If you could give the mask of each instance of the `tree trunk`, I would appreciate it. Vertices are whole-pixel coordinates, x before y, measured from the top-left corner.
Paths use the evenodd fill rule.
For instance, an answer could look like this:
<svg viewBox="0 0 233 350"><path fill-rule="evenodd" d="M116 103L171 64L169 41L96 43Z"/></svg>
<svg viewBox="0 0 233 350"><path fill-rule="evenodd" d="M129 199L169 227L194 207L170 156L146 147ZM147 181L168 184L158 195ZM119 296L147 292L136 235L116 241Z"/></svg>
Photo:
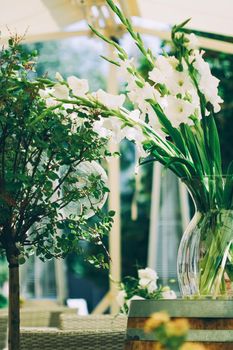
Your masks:
<svg viewBox="0 0 233 350"><path fill-rule="evenodd" d="M8 350L20 350L20 322L19 305L20 307L19 300L19 269L18 256L12 255L8 258L9 266L9 295L8 328Z"/></svg>

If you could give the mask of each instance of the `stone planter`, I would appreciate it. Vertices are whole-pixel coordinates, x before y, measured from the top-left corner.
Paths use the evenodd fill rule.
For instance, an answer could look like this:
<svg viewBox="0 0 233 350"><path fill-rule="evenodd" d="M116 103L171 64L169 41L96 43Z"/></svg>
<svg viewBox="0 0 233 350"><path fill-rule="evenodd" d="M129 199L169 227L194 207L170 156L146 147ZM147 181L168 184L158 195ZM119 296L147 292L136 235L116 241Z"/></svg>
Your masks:
<svg viewBox="0 0 233 350"><path fill-rule="evenodd" d="M207 350L233 350L233 301L219 300L137 300L133 300L131 304L128 320L127 331L125 346L125 350L153 350L156 343L156 338L152 335L148 334L143 331L145 321L149 318L152 313L160 311L167 311L172 318L187 318L190 324L190 329L187 341L191 343L201 343L205 346Z"/></svg>

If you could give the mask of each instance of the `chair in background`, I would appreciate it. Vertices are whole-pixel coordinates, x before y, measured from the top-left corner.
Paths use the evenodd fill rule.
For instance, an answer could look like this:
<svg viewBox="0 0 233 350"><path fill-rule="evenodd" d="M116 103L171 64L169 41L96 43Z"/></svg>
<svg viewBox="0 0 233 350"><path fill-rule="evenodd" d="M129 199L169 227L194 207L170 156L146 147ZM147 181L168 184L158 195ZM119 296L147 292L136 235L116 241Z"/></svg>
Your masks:
<svg viewBox="0 0 233 350"><path fill-rule="evenodd" d="M127 317L122 315L118 315L114 316L110 315L94 315L82 316L62 313L60 316L60 330L72 330L78 332L86 331L88 330L97 332L100 331L104 332L104 331L108 332L112 331L113 332L125 332L127 327Z"/></svg>
<svg viewBox="0 0 233 350"><path fill-rule="evenodd" d="M77 309L72 309L67 307L57 306L49 306L42 308L27 308L25 307L20 310L21 326L22 327L55 327L59 328L60 324L60 315L63 314L71 314L76 315L77 313Z"/></svg>
<svg viewBox="0 0 233 350"><path fill-rule="evenodd" d="M7 311L5 310L1 310L0 313L0 350L2 350L6 347L7 333L7 322L8 318L7 315Z"/></svg>
<svg viewBox="0 0 233 350"><path fill-rule="evenodd" d="M65 331L59 330L52 328L44 328L39 329L21 328L20 349L23 350L39 350L37 349L50 350L52 349L61 350L67 349L72 350L94 350L92 349L101 350L123 350L125 336L124 332L96 332L89 330L80 332L70 331Z"/></svg>

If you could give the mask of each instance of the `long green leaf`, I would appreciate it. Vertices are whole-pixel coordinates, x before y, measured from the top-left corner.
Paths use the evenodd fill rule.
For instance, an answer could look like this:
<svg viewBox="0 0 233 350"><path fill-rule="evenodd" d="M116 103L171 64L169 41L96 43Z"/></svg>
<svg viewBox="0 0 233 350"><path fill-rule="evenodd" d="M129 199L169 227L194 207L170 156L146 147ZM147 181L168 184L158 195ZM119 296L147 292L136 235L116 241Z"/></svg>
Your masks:
<svg viewBox="0 0 233 350"><path fill-rule="evenodd" d="M194 167L192 163L186 159L181 158L177 157L173 157L173 158L169 160L169 161L166 165L167 168L169 168L171 164L180 164L178 163L185 165L186 168L188 169L191 176L196 177L197 175Z"/></svg>
<svg viewBox="0 0 233 350"><path fill-rule="evenodd" d="M160 122L164 127L167 131L169 135L172 139L175 144L184 156L187 156L187 151L181 135L178 129L174 128L169 120L163 112L159 104L154 101L150 99L148 101L154 110Z"/></svg>
<svg viewBox="0 0 233 350"><path fill-rule="evenodd" d="M196 145L196 142L195 137L192 131L191 130L190 126L183 124L181 124L180 128L184 139L189 151L189 153L193 161L193 165L194 164L197 171L197 175L201 177L203 176L204 172L204 171L200 155Z"/></svg>
<svg viewBox="0 0 233 350"><path fill-rule="evenodd" d="M220 144L218 133L215 121L213 117L214 116L209 116L208 119L208 123L207 123L209 130L209 138L210 150L212 161L213 167L215 171L214 175L221 175L222 173L221 155Z"/></svg>
<svg viewBox="0 0 233 350"><path fill-rule="evenodd" d="M229 209L232 208L233 204L233 162L232 160L228 167L227 174L225 181L224 191L223 195L223 199L224 207Z"/></svg>

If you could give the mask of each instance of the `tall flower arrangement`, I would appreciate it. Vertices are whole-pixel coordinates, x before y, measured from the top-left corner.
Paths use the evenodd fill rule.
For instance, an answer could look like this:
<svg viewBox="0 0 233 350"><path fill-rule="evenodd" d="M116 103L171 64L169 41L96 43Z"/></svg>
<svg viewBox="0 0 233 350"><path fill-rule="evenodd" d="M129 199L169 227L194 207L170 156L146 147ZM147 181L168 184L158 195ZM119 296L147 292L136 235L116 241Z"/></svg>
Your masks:
<svg viewBox="0 0 233 350"><path fill-rule="evenodd" d="M126 51L118 44L104 36L93 28L92 29L97 35L115 48L116 60L108 60L117 66L127 82L127 96L132 103L135 109L130 111L123 106L125 95L113 96L101 90L93 93L88 92L87 82L82 81L70 84L71 89L76 83L76 89L73 94L73 99L65 102L74 104L78 101L92 109L99 110L99 116L94 128L99 135L109 137L117 142L125 137L135 142L140 156L151 156L152 160L160 161L165 167L170 169L180 178L185 179L195 199L199 210L208 211L211 206L222 205L228 208L231 206L231 198L228 190L224 194L224 200L222 204L223 186L220 181L217 189L206 186L205 176L222 176L221 155L218 133L213 115L219 111L222 100L218 93L219 80L211 74L210 67L203 57L204 51L197 49L198 42L194 34L184 34L183 29L187 21L177 26L173 27L171 35L173 50L173 56L165 54L154 56L150 49L146 49L140 35L134 32L131 22L126 18L112 0L107 0L108 4L118 16L149 64L150 70L147 79L143 78L139 71L133 58L129 58ZM196 189L193 181L200 178L200 187ZM232 164L229 168L229 175L232 175ZM83 84L80 89L77 84Z"/></svg>
<svg viewBox="0 0 233 350"><path fill-rule="evenodd" d="M140 35L134 31L132 24L115 4L112 0L106 0L130 35L145 58L150 69L146 79L141 75L133 58L129 58L126 51L117 43L106 37L91 27L94 32L103 40L115 48L115 60L106 58L110 63L116 65L127 81L127 95L135 110L131 111L124 106L125 95L112 96L102 90L92 93L87 87L87 83L76 78L69 82L60 82L71 92L67 100L62 96L57 99L71 106L82 104L97 115L94 125L95 132L102 137L107 137L118 143L123 138L127 138L135 143L140 158L148 156L148 161L158 161L174 173L185 182L194 200L198 214L190 227L191 232L187 232L180 250L181 256L181 272L190 266L191 271L184 275L184 283L189 284L193 281L199 285L192 288L191 294L216 296L227 288L224 279L227 272L227 279L233 280L232 268L233 256L232 242L233 172L233 161L229 165L227 175L223 178L222 169L221 152L218 133L213 115L219 111L222 100L218 93L218 79L212 75L210 68L203 58L204 52L197 48L197 38L192 34L185 34L183 29L187 21L180 25L174 26L171 33L172 56L165 53L155 56L150 49L146 48ZM197 226L196 242L192 241L194 225Z"/></svg>

